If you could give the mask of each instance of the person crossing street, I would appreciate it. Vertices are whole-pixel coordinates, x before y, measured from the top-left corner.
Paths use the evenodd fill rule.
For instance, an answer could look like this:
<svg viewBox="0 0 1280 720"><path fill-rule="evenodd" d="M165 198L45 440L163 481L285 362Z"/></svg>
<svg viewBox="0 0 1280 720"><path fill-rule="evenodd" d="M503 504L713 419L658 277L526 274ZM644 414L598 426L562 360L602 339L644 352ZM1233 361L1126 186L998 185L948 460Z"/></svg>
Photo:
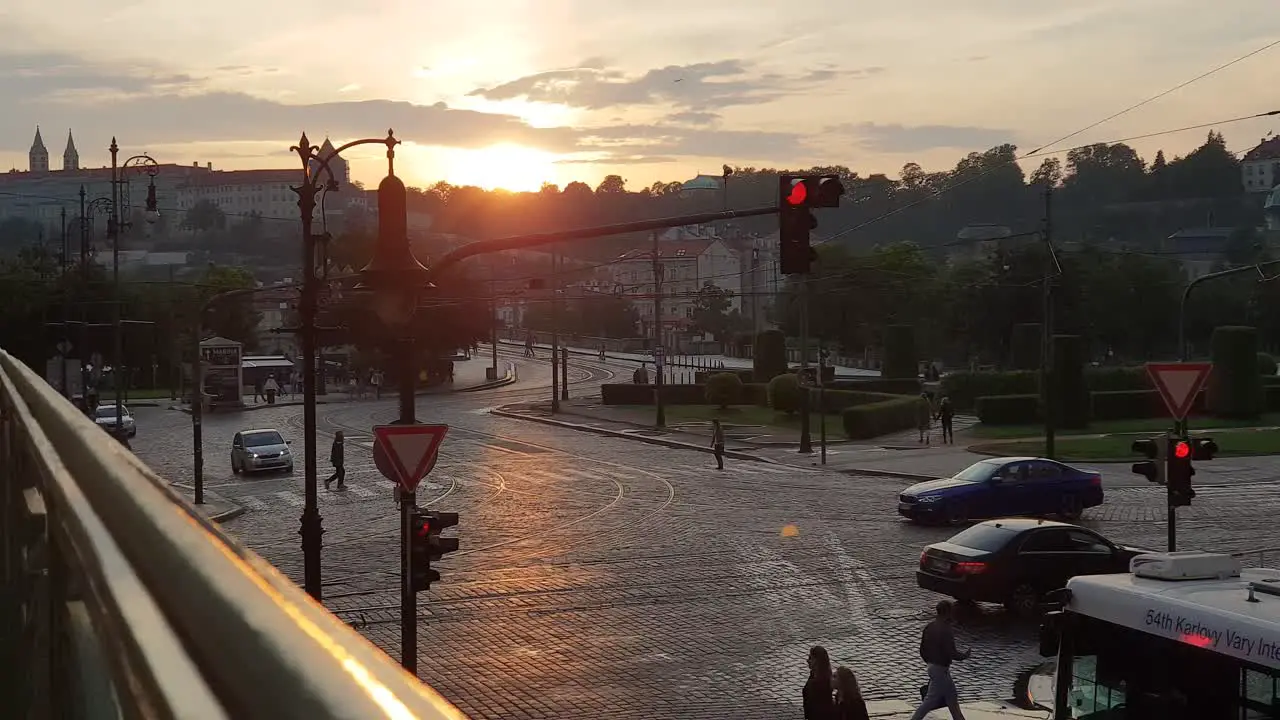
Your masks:
<svg viewBox="0 0 1280 720"><path fill-rule="evenodd" d="M330 459L335 471L330 477L325 480L325 484L326 490L329 490L332 483L336 478L338 484L336 489L345 491L345 443L343 431L339 430L335 434L331 448Z"/></svg>

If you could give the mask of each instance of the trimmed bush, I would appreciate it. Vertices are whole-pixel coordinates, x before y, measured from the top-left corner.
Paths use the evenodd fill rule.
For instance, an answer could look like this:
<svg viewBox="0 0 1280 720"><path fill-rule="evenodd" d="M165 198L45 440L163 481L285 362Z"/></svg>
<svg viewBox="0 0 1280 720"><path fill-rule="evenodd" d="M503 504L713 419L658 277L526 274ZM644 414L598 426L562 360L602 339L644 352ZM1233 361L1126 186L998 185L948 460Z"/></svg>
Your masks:
<svg viewBox="0 0 1280 720"><path fill-rule="evenodd" d="M1263 405L1262 379L1258 372L1257 332L1255 328L1238 326L1221 326L1214 330L1211 341L1213 367L1208 384L1208 407L1210 412L1221 417L1252 418L1258 415Z"/></svg>
<svg viewBox="0 0 1280 720"><path fill-rule="evenodd" d="M828 389L847 390L859 392L917 396L922 392L922 384L918 378L901 378L897 379L875 378L865 379L840 379L827 384Z"/></svg>
<svg viewBox="0 0 1280 720"><path fill-rule="evenodd" d="M915 342L914 327L909 325L892 325L885 328L884 339L884 350L882 370L882 377L890 379L907 378L917 378L919 373Z"/></svg>
<svg viewBox="0 0 1280 720"><path fill-rule="evenodd" d="M1094 392L1090 393L1092 419L1100 421L1153 418L1168 414L1158 390L1118 390Z"/></svg>
<svg viewBox="0 0 1280 720"><path fill-rule="evenodd" d="M1084 373L1086 385L1093 391L1116 391L1151 390L1155 389L1145 368L1140 366L1137 367L1124 367L1086 368Z"/></svg>
<svg viewBox="0 0 1280 720"><path fill-rule="evenodd" d="M719 373L724 373L736 375L742 383L746 384L754 382L754 370L748 369L725 369L721 370L696 371L694 375L694 384L704 384L712 376Z"/></svg>
<svg viewBox="0 0 1280 720"><path fill-rule="evenodd" d="M923 398L915 397L895 396L890 399L848 407L842 412L842 421L846 435L851 439L866 439L917 427L920 403L925 402Z"/></svg>
<svg viewBox="0 0 1280 720"><path fill-rule="evenodd" d="M1276 359L1268 353L1260 352L1257 355L1259 373L1265 377L1271 377L1276 376L1278 367Z"/></svg>
<svg viewBox="0 0 1280 720"><path fill-rule="evenodd" d="M840 413L850 407L880 402L901 397L901 395L872 392L865 392L846 390L835 390L825 389L822 393L822 412L833 414ZM819 407L817 390L811 390L811 407Z"/></svg>
<svg viewBox="0 0 1280 720"><path fill-rule="evenodd" d="M742 397L744 404L754 405L760 407L769 407L768 394L768 385L764 383L748 383L743 385Z"/></svg>
<svg viewBox="0 0 1280 720"><path fill-rule="evenodd" d="M1027 323L1013 325L1010 341L1010 367L1014 370L1035 370L1040 368L1041 362L1043 339L1041 325L1037 323Z"/></svg>
<svg viewBox="0 0 1280 720"><path fill-rule="evenodd" d="M941 385L943 393L949 396L957 410L974 410L977 397L989 396L1035 394L1039 392L1039 373L1030 371L996 372L966 372L955 372L942 378Z"/></svg>
<svg viewBox="0 0 1280 720"><path fill-rule="evenodd" d="M982 424L997 425L1013 425L1030 424L1036 422L1040 416L1040 396L1036 394L1021 394L1019 395L985 396L977 398L975 402L977 416Z"/></svg>
<svg viewBox="0 0 1280 720"><path fill-rule="evenodd" d="M1088 424L1091 401L1083 373L1084 365L1087 353L1084 338L1076 335L1054 335L1053 340L1053 363L1052 374L1054 394L1051 405L1054 411L1055 424L1059 427L1069 429L1085 428Z"/></svg>
<svg viewBox="0 0 1280 720"><path fill-rule="evenodd" d="M737 374L725 372L711 375L705 386L705 395L708 403L715 405L722 409L726 409L730 405L740 404L742 395L743 383Z"/></svg>
<svg viewBox="0 0 1280 720"><path fill-rule="evenodd" d="M787 364L785 335L782 331L774 329L764 331L758 334L753 349L753 382L769 382L775 377L787 372Z"/></svg>
<svg viewBox="0 0 1280 720"><path fill-rule="evenodd" d="M1280 412L1280 385L1270 385L1265 388L1265 409L1269 412Z"/></svg>
<svg viewBox="0 0 1280 720"><path fill-rule="evenodd" d="M792 374L780 374L769 380L768 389L769 406L776 411L791 414L800 410L802 401L802 391L796 375Z"/></svg>

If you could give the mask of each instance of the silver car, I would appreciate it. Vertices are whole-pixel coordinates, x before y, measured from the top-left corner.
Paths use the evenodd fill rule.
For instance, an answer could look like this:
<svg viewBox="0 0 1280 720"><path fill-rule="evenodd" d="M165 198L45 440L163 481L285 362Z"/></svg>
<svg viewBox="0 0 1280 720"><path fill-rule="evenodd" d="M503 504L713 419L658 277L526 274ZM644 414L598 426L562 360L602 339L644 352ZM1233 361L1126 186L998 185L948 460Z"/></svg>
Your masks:
<svg viewBox="0 0 1280 720"><path fill-rule="evenodd" d="M234 435L231 452L231 465L234 473L277 470L292 473L294 469L294 460L289 447L291 441L285 440L279 431L274 429L258 429L238 432Z"/></svg>
<svg viewBox="0 0 1280 720"><path fill-rule="evenodd" d="M99 405L94 412L94 422L108 432L114 432L116 428L116 404ZM136 437L137 429L135 420L127 408L122 405L121 410L122 415L121 423L128 437Z"/></svg>

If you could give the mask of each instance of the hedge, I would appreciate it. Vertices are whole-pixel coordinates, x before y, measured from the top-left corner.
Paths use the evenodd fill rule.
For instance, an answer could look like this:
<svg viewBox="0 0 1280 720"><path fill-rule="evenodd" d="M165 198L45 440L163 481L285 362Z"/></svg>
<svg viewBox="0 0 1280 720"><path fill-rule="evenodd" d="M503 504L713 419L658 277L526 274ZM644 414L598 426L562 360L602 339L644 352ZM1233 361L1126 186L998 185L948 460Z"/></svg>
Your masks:
<svg viewBox="0 0 1280 720"><path fill-rule="evenodd" d="M917 396L922 392L922 384L918 378L868 378L866 379L842 379L833 381L826 386L830 389L847 390L859 392Z"/></svg>
<svg viewBox="0 0 1280 720"><path fill-rule="evenodd" d="M977 398L975 402L977 416L982 423L993 425L1017 425L1035 423L1040 416L1040 396L1036 394L1019 394L1015 395L985 396Z"/></svg>
<svg viewBox="0 0 1280 720"><path fill-rule="evenodd" d="M654 384L601 384L602 403L608 405L654 405ZM689 384L668 384L663 386L663 399L665 404L676 405L694 405L707 404L705 386Z"/></svg>
<svg viewBox="0 0 1280 720"><path fill-rule="evenodd" d="M731 405L737 405L741 403L743 383L737 374L729 373L718 373L712 375L705 385L705 396L708 404L715 405L721 408L726 408Z"/></svg>
<svg viewBox="0 0 1280 720"><path fill-rule="evenodd" d="M974 410L976 398L984 396L1017 395L1038 393L1039 381L1039 373L1032 371L986 372L956 372L943 377L941 381L942 392L949 397L957 410Z"/></svg>
<svg viewBox="0 0 1280 720"><path fill-rule="evenodd" d="M915 342L915 328L909 325L892 325L885 328L882 373L883 378L917 378L919 373Z"/></svg>
<svg viewBox="0 0 1280 720"><path fill-rule="evenodd" d="M773 329L760 332L753 347L753 382L769 382L773 377L787 372L786 343L785 334L780 330Z"/></svg>
<svg viewBox="0 0 1280 720"><path fill-rule="evenodd" d="M1117 390L1090 393L1092 419L1100 421L1155 418L1168 413L1158 391L1154 390Z"/></svg>
<svg viewBox="0 0 1280 720"><path fill-rule="evenodd" d="M823 412L831 414L841 413L848 408L902 398L902 395L885 393L844 390L825 390L821 393L822 399L821 405ZM819 394L817 390L811 390L811 408L819 407L818 398Z"/></svg>
<svg viewBox="0 0 1280 720"><path fill-rule="evenodd" d="M1091 400L1084 376L1084 366L1087 354L1084 338L1077 335L1054 335L1053 340L1053 364L1052 377L1054 394L1052 400L1053 415L1057 426L1066 429L1080 429L1088 426Z"/></svg>
<svg viewBox="0 0 1280 720"><path fill-rule="evenodd" d="M1215 415L1223 417L1248 418L1257 417L1265 401L1262 391L1262 379L1258 372L1258 345L1256 328L1237 326L1220 326L1214 330L1211 340L1213 367L1208 384L1208 409Z"/></svg>
<svg viewBox="0 0 1280 720"><path fill-rule="evenodd" d="M802 396L802 390L797 375L788 373L776 376L768 382L768 391L769 407L778 412L793 413L801 410Z"/></svg>
<svg viewBox="0 0 1280 720"><path fill-rule="evenodd" d="M1258 369L1259 373L1266 378L1276 376L1278 367L1276 359L1270 354L1263 352L1257 353Z"/></svg>
<svg viewBox="0 0 1280 720"><path fill-rule="evenodd" d="M754 382L754 370L748 369L735 368L729 369L702 371L696 371L694 374L694 384L702 384L706 383L709 377L718 374L724 373L736 375L740 379L742 383L746 384Z"/></svg>
<svg viewBox="0 0 1280 720"><path fill-rule="evenodd" d="M867 439L916 427L919 415L919 405L925 401L918 397L897 396L890 399L846 408L842 414L842 421L846 435L851 439Z"/></svg>

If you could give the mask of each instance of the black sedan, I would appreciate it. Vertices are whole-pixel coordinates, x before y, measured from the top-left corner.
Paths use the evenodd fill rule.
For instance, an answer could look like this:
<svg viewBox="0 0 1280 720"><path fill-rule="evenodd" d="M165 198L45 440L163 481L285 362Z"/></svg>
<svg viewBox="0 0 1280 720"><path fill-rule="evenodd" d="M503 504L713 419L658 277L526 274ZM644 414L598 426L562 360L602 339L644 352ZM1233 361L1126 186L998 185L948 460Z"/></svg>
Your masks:
<svg viewBox="0 0 1280 720"><path fill-rule="evenodd" d="M921 555L917 578L919 587L966 602L977 601L1002 603L1011 611L1024 616L1035 613L1044 594L1066 586L1067 579L1079 575L1129 572L1129 559L1147 550L1116 545L1092 530L1061 522L1023 518L1008 518L976 524L945 541L927 546Z"/></svg>

